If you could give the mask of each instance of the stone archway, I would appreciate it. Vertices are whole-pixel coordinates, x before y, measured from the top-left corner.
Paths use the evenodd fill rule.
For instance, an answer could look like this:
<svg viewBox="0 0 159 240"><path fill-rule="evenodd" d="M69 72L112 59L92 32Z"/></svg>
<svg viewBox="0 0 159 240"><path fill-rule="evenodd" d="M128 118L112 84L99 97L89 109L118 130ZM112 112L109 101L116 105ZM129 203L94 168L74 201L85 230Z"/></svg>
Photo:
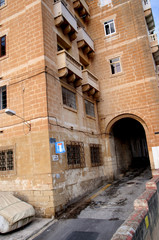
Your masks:
<svg viewBox="0 0 159 240"><path fill-rule="evenodd" d="M146 138L145 130L141 122L137 118L133 117L133 118L128 115L124 116L126 117L122 116L112 120L112 121L108 127L107 130L109 129L109 133L111 137L110 147L111 151L112 158L114 162L114 168L116 164L116 169L118 174L123 173L127 171L131 168L145 168L150 165L148 150ZM112 144L112 140L113 138L113 142Z"/></svg>

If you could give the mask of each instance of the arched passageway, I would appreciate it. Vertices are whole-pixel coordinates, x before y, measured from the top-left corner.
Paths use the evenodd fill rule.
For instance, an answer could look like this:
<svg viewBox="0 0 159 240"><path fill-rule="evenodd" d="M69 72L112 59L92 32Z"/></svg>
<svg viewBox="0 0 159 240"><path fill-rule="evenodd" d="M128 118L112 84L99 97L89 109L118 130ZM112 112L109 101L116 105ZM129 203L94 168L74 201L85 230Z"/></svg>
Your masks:
<svg viewBox="0 0 159 240"><path fill-rule="evenodd" d="M134 119L130 118L123 118L114 123L112 127L110 132L114 139L114 151L113 151L115 155L118 173L123 173L130 169L135 168L145 168L149 166L150 164L148 152L148 150L146 138L145 131L141 123Z"/></svg>

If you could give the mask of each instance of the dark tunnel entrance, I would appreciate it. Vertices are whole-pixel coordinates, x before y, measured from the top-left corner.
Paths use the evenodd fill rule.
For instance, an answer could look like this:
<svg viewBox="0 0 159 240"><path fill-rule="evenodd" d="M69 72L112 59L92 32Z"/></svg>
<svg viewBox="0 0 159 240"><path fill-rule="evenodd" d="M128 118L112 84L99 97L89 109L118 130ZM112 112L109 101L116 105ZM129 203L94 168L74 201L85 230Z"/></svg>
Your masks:
<svg viewBox="0 0 159 240"><path fill-rule="evenodd" d="M119 120L113 125L111 133L114 137L114 143L116 159L117 168L119 173L123 173L127 171L130 168L146 168L151 165L150 164L148 152L148 150L146 138L145 131L142 125L137 121L131 118L124 118L120 120Z"/></svg>

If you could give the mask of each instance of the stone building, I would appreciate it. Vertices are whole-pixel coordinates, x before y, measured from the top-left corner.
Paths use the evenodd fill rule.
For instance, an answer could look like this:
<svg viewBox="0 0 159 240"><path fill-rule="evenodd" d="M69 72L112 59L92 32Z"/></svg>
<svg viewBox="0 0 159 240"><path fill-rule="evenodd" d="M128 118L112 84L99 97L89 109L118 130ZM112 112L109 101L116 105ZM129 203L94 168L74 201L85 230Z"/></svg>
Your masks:
<svg viewBox="0 0 159 240"><path fill-rule="evenodd" d="M152 172L159 168L158 152L159 148L159 109L158 74L159 54L157 37L154 31L155 26L151 8L150 1L140 0L54 0L0 0L0 39L1 43L0 56L0 191L12 192L17 196L33 205L38 215L50 217L81 196L91 191L104 180L116 177L121 173L125 172L131 167L142 167L151 166ZM62 149L64 143L65 152L58 154L56 147Z"/></svg>

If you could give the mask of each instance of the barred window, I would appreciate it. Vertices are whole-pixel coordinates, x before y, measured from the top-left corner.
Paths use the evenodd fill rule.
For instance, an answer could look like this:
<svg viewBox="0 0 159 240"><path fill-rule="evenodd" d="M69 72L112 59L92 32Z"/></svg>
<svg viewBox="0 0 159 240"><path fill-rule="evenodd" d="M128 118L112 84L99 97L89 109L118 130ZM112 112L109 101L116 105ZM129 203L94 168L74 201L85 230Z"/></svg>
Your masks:
<svg viewBox="0 0 159 240"><path fill-rule="evenodd" d="M0 7L4 5L5 5L5 0L0 0Z"/></svg>
<svg viewBox="0 0 159 240"><path fill-rule="evenodd" d="M0 38L0 57L2 57L6 55L6 35L1 37Z"/></svg>
<svg viewBox="0 0 159 240"><path fill-rule="evenodd" d="M14 164L13 153L13 149L9 149L5 150L0 150L0 171L9 171L14 170Z"/></svg>
<svg viewBox="0 0 159 240"><path fill-rule="evenodd" d="M69 167L72 168L84 167L85 165L84 147L84 144L81 142L69 141L70 142L66 142L67 156L67 162Z"/></svg>
<svg viewBox="0 0 159 240"><path fill-rule="evenodd" d="M98 166L102 164L101 157L101 145L97 144L90 144L90 148L91 162L92 166Z"/></svg>
<svg viewBox="0 0 159 240"><path fill-rule="evenodd" d="M2 86L4 87L0 87L0 110L5 109L7 106L7 97L6 86Z"/></svg>
<svg viewBox="0 0 159 240"><path fill-rule="evenodd" d="M85 100L85 104L86 114L90 116L95 117L94 105L95 104L89 101Z"/></svg>
<svg viewBox="0 0 159 240"><path fill-rule="evenodd" d="M63 104L74 109L76 109L76 97L75 93L63 87L62 88L62 94L63 100Z"/></svg>

